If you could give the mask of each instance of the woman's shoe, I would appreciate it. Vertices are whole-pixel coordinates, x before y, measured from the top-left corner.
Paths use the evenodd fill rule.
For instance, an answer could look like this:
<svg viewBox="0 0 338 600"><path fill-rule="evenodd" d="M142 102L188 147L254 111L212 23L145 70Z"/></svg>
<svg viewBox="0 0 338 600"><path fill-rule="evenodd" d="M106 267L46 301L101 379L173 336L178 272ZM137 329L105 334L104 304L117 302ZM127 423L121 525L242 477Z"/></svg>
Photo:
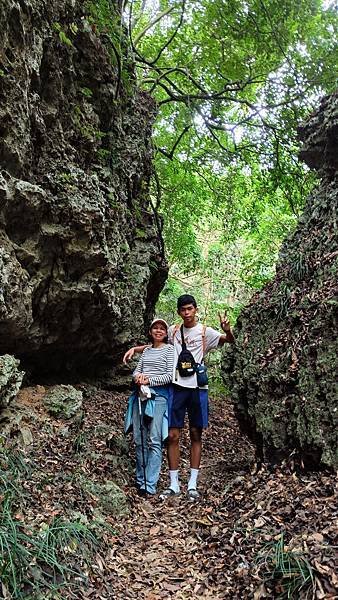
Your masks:
<svg viewBox="0 0 338 600"><path fill-rule="evenodd" d="M155 496L156 496L156 494L145 490L144 488L139 488L137 492L137 495L144 498L151 498Z"/></svg>

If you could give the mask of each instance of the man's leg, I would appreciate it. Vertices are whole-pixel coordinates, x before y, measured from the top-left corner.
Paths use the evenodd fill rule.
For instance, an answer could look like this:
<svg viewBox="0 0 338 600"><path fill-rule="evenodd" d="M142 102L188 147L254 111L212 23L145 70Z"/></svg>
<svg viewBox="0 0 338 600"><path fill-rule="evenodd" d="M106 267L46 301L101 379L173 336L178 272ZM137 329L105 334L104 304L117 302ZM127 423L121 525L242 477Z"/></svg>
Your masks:
<svg viewBox="0 0 338 600"><path fill-rule="evenodd" d="M180 440L180 429L174 427L169 429L169 433L167 451L169 467L170 470L178 470L179 465L180 453L180 448L179 444Z"/></svg>
<svg viewBox="0 0 338 600"><path fill-rule="evenodd" d="M190 467L193 469L199 469L201 459L202 443L202 428L198 427L190 427L190 441L191 445L190 450Z"/></svg>
<svg viewBox="0 0 338 600"><path fill-rule="evenodd" d="M188 492L191 498L193 499L198 497L197 486L197 479L199 474L199 470L201 458L202 446L202 432L203 428L207 427L208 421L208 401L207 392L197 388L191 390L190 402L189 403L188 410L190 429L190 463L191 471L190 478L188 482Z"/></svg>
<svg viewBox="0 0 338 600"><path fill-rule="evenodd" d="M180 489L179 478L179 470L178 472L180 453L180 448L179 444L180 440L180 428L170 428L169 433L167 451L169 467L170 484L169 488L175 492L175 493L179 493Z"/></svg>

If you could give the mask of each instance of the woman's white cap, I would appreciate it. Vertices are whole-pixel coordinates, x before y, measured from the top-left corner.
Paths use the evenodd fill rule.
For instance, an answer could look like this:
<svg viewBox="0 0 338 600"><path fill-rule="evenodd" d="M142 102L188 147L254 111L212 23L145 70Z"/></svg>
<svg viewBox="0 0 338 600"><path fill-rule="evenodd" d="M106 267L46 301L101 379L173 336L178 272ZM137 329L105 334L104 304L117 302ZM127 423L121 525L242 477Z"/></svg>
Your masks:
<svg viewBox="0 0 338 600"><path fill-rule="evenodd" d="M154 324L160 322L158 323L162 323L165 327L167 331L169 327L169 326L165 320L161 318L154 318L150 325L150 330Z"/></svg>

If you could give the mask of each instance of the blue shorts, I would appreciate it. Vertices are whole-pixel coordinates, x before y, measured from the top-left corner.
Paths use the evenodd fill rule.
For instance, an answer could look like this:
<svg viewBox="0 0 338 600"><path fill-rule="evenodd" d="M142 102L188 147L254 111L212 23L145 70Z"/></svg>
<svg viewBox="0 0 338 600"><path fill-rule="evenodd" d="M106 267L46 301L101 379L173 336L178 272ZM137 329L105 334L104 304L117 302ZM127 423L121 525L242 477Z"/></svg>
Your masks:
<svg viewBox="0 0 338 600"><path fill-rule="evenodd" d="M172 385L168 403L169 419L169 428L184 428L184 421L186 412L188 412L189 424L190 427L205 428L208 426L208 389L188 388L177 385Z"/></svg>

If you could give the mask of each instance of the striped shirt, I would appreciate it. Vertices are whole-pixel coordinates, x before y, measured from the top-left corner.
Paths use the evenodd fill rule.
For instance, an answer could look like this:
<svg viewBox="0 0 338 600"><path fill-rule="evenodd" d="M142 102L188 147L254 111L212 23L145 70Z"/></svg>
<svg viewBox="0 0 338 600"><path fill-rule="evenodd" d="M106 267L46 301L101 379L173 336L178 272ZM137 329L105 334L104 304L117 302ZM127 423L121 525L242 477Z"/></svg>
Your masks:
<svg viewBox="0 0 338 600"><path fill-rule="evenodd" d="M172 382L174 357L174 350L172 345L166 344L158 348L148 347L143 352L133 374L134 378L136 374L142 373L148 376L150 386L166 385Z"/></svg>

